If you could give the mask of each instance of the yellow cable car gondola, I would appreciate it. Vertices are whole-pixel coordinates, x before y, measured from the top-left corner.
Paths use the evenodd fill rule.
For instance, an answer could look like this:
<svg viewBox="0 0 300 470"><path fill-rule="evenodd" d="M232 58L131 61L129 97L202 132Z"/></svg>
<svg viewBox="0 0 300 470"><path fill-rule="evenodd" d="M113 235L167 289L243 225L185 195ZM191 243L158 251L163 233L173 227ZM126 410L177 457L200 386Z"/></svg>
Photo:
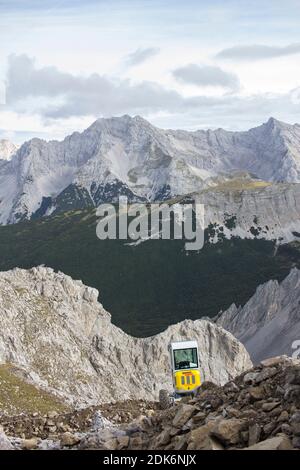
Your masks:
<svg viewBox="0 0 300 470"><path fill-rule="evenodd" d="M167 390L160 390L159 397L160 404L163 409L168 408L174 400L182 397L182 396L194 394L201 385L201 379L198 348L197 341L194 340L190 341L179 341L170 343L169 348L172 369L173 385L174 390L171 395Z"/></svg>

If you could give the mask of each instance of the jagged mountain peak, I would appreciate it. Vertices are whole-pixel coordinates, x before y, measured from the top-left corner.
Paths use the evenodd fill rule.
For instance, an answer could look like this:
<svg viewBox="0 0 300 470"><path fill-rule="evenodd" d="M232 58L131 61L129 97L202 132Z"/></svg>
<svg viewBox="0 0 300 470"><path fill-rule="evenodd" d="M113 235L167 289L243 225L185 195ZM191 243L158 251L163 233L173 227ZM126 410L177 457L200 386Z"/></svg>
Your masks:
<svg viewBox="0 0 300 470"><path fill-rule="evenodd" d="M108 128L116 126L123 126L136 125L155 128L151 123L144 118L139 115L132 116L125 114L121 116L114 116L107 118L100 118L95 121L88 129L98 127L100 128L104 127Z"/></svg>
<svg viewBox="0 0 300 470"><path fill-rule="evenodd" d="M294 130L299 128L300 126L299 122L298 124L297 122L292 124L290 123L285 122L274 117L270 117L263 125L269 126L275 128L273 127L280 129L289 129Z"/></svg>
<svg viewBox="0 0 300 470"><path fill-rule="evenodd" d="M140 116L125 116L98 119L91 126L81 133L76 132L61 141L52 141L48 142L35 138L25 143L16 153L16 158L0 167L0 223L13 223L32 216L37 212L42 215L78 206L96 205L103 201L115 201L119 195L128 195L131 200L160 200L201 190L206 187L210 179L218 175L228 175L237 170L244 171L266 181L300 182L300 126L292 126L281 123L273 118L261 126L245 132L229 132L221 129L217 130L191 132L159 129Z"/></svg>
<svg viewBox="0 0 300 470"><path fill-rule="evenodd" d="M289 131L293 133L293 132L297 132L297 127L291 124L286 123L277 119L273 117L271 117L267 122L262 125L263 128L268 130L270 132L276 132L280 134L282 132Z"/></svg>
<svg viewBox="0 0 300 470"><path fill-rule="evenodd" d="M286 126L289 124L284 123L284 122L277 119L273 117L270 117L266 123L264 124L271 127L279 126L277 127Z"/></svg>

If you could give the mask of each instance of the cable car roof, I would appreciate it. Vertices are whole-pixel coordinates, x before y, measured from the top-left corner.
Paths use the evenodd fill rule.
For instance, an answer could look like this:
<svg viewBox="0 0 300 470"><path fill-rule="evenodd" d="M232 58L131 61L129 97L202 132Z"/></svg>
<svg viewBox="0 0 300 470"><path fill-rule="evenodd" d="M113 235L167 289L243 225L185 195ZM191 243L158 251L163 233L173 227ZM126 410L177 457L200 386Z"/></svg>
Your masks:
<svg viewBox="0 0 300 470"><path fill-rule="evenodd" d="M193 340L191 341L183 341L171 342L170 345L171 350L182 349L199 348L198 347L197 341Z"/></svg>

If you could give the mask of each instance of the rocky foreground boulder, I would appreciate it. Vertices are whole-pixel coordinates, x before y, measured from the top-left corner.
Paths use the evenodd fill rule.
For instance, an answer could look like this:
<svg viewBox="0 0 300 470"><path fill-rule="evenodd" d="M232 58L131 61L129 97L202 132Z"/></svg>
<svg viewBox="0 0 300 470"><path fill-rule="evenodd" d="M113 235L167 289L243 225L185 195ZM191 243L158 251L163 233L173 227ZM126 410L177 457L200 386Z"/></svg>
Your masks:
<svg viewBox="0 0 300 470"><path fill-rule="evenodd" d="M171 374L168 351L168 345L171 340L194 339L198 341L202 374L204 379L213 381L219 385L223 384L250 367L252 363L244 346L229 333L216 325L204 320L191 321L187 320L172 326L160 334L147 338L135 338L128 335L111 323L111 316L98 301L98 291L61 273L55 273L51 268L40 267L27 270L17 269L0 273L0 363L9 363L22 368L27 380L74 405L88 405L127 399L157 399L160 388L172 389Z"/></svg>
<svg viewBox="0 0 300 470"><path fill-rule="evenodd" d="M152 424L149 428L144 430L143 441L146 448L153 449L183 450L210 449L216 450L229 449L271 449L275 450L300 449L300 361L282 356L266 360L257 366L221 387L211 383L204 384L196 398L183 400L171 409L152 418Z"/></svg>
<svg viewBox="0 0 300 470"><path fill-rule="evenodd" d="M159 450L285 450L300 449L300 361L282 356L266 360L257 366L245 372L221 387L211 382L205 382L195 398L182 398L166 411L160 411L158 403L139 401L130 401L104 405L96 409L91 408L65 413L50 413L46 416L35 415L12 417L8 420L0 419L3 428L0 434L0 447L19 449L88 449L111 450L136 450L140 449Z"/></svg>

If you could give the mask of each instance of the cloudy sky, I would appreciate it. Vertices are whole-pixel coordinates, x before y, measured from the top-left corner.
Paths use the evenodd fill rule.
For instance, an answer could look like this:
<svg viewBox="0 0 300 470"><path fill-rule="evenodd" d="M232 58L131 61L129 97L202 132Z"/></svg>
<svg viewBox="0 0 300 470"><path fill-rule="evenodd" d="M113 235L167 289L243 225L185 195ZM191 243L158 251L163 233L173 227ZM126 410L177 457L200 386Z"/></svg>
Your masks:
<svg viewBox="0 0 300 470"><path fill-rule="evenodd" d="M163 127L191 129L221 127L234 130L247 129L265 121L271 116L292 123L300 121L300 0L294 0L41 0L0 0L0 138L8 138L19 143L34 136L48 139L61 138L75 130L82 130L99 117L124 114L141 115L154 124Z"/></svg>

